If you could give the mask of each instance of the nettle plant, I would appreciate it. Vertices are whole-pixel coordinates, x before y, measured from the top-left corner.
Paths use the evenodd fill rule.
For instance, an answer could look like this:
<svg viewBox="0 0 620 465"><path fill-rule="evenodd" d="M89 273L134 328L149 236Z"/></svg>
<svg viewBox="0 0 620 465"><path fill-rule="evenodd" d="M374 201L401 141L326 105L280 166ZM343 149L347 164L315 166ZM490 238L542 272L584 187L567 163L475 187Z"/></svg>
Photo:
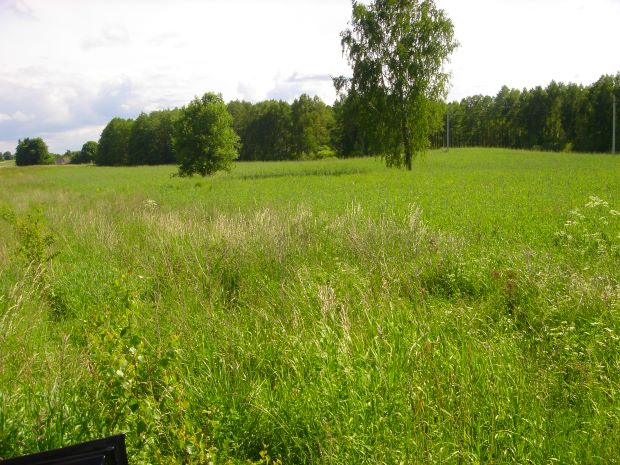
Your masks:
<svg viewBox="0 0 620 465"><path fill-rule="evenodd" d="M559 244L584 257L620 257L620 211L611 208L608 202L592 194L584 207L572 210L562 229L555 234Z"/></svg>

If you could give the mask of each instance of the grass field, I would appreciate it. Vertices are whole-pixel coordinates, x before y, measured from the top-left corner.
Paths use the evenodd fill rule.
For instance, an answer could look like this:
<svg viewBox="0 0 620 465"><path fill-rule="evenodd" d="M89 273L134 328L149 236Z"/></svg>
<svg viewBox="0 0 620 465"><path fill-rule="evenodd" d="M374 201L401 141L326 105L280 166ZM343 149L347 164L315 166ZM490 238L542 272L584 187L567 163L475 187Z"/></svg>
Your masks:
<svg viewBox="0 0 620 465"><path fill-rule="evenodd" d="M199 463L418 464L439 463L620 464L620 157L472 149L432 153L415 161L413 173L386 168L376 159L237 164L232 172L207 179L171 177L174 167L105 168L65 166L0 169L0 454L3 458L127 431L131 463Z"/></svg>

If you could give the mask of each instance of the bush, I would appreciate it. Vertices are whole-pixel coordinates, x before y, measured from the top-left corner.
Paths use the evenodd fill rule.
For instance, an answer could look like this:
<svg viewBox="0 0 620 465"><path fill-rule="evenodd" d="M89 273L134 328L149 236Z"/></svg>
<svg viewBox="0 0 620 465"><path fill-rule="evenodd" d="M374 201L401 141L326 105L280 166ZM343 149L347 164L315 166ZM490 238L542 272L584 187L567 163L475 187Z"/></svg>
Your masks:
<svg viewBox="0 0 620 465"><path fill-rule="evenodd" d="M15 157L17 167L18 166L36 165L45 164L53 164L54 160L50 155L46 143L40 138L27 138L23 140L19 140L16 150Z"/></svg>

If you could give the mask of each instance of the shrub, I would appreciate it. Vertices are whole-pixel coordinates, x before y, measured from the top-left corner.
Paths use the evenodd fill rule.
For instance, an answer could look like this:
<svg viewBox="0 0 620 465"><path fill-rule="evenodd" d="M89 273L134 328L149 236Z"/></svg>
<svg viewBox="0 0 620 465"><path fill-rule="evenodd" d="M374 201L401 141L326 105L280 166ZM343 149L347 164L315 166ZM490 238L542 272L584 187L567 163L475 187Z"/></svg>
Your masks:
<svg viewBox="0 0 620 465"><path fill-rule="evenodd" d="M48 148L44 141L40 138L28 138L19 141L17 146L15 155L16 165L21 166L45 164L53 164L53 159L49 153Z"/></svg>

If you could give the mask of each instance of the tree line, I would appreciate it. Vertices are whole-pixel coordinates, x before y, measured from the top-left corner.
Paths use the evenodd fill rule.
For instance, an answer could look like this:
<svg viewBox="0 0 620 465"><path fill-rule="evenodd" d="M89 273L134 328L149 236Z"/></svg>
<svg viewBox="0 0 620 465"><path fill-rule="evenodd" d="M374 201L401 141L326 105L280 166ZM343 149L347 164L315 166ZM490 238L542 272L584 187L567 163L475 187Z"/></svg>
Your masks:
<svg viewBox="0 0 620 465"><path fill-rule="evenodd" d="M244 101L231 101L225 106L232 119L232 127L240 139L239 159L245 161L254 161L308 159L336 156L336 138L334 110L317 97L312 97L303 94L291 104L285 101L271 100L255 103ZM93 161L99 165L116 166L131 165L170 164L178 162L173 143L181 114L180 108L140 114L135 120L114 118L106 125L99 140L97 153Z"/></svg>
<svg viewBox="0 0 620 465"><path fill-rule="evenodd" d="M433 147L441 147L446 145L447 128L449 120L451 146L499 147L553 151L609 152L611 148L614 95L620 104L620 72L614 76L606 74L589 86L551 82L546 88L540 87L520 90L503 87L495 97L477 95L444 105L443 112L443 126L431 136Z"/></svg>
<svg viewBox="0 0 620 465"><path fill-rule="evenodd" d="M352 69L352 75L333 78L339 99L331 107L318 98L303 94L291 103L274 99L256 103L242 101L224 102L220 94L208 93L183 107L140 114L136 119L113 118L103 130L98 142L90 141L78 152L69 152L59 157L51 157L41 139L20 140L16 152L16 164L60 162L89 163L105 166L179 164L179 175L207 174L229 166L232 160L296 160L373 155L384 157L388 165L412 168L412 159L429 148L449 145L495 147L560 151L608 152L611 145L613 99L620 96L620 76L603 76L591 86L551 82L546 88L516 90L503 87L495 97L478 95L445 104L449 78L443 67L457 46L452 20L430 0L372 0L368 4L352 0L351 27L341 32L342 51Z"/></svg>
<svg viewBox="0 0 620 465"><path fill-rule="evenodd" d="M436 148L445 146L449 119L451 146L475 146L556 151L609 152L611 144L613 96L620 104L620 73L614 76L605 75L589 86L553 82L546 87L518 90L504 86L495 97L478 95L438 106L436 111L437 129L430 134L430 146ZM335 156L342 157L384 155L387 128L375 118L379 100L373 106L352 91L340 96L331 107L317 97L302 95L291 103L277 100L269 100L256 103L234 100L224 106L231 119L232 127L239 138L238 159L245 161L290 160L315 159ZM98 142L89 140L79 151L67 151L63 157L73 163L93 163L103 166L154 165L179 163L173 140L184 107L140 114L136 119L113 118L105 127ZM40 138L19 140L15 155L17 165L54 163L54 158ZM8 151L3 158L8 159L13 157Z"/></svg>

